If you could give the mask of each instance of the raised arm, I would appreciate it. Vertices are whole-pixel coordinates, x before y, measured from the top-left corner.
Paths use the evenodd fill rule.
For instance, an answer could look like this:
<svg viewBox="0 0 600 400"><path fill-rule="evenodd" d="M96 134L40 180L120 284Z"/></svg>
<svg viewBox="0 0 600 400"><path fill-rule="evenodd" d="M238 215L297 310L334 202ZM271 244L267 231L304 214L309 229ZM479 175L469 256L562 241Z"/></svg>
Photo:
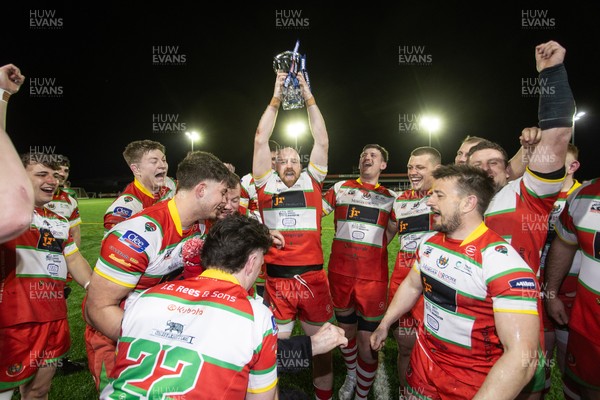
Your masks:
<svg viewBox="0 0 600 400"><path fill-rule="evenodd" d="M494 317L497 334L504 348L504 352L491 369L478 392L473 399L478 400L488 399L492 400L514 399L533 376L537 366L539 335L539 316L535 314L524 314L504 312L495 312Z"/></svg>
<svg viewBox="0 0 600 400"><path fill-rule="evenodd" d="M273 97L263 114L258 124L254 141L254 148L252 173L254 177L263 177L271 168L271 154L269 146L269 140L274 128L281 100L281 89L287 74L279 72L276 77Z"/></svg>
<svg viewBox="0 0 600 400"><path fill-rule="evenodd" d="M542 131L541 140L534 150L529 163L529 169L541 173L551 173L561 170L564 166L568 146L572 133L573 118L575 111L575 102L569 85L567 73L563 63L566 51L558 42L550 41L539 45L535 49L536 66L539 73L540 91L540 96L538 113L539 125Z"/></svg>
<svg viewBox="0 0 600 400"><path fill-rule="evenodd" d="M297 75L302 90L302 94L305 102L309 119L309 126L314 142L310 157L310 162L317 165L323 166L327 166L328 158L328 151L329 143L328 136L324 119L316 103L309 87L301 73Z"/></svg>
<svg viewBox="0 0 600 400"><path fill-rule="evenodd" d="M0 67L0 129L6 130L6 114L8 101L10 96L18 92L25 79L18 68L12 64L8 64Z"/></svg>

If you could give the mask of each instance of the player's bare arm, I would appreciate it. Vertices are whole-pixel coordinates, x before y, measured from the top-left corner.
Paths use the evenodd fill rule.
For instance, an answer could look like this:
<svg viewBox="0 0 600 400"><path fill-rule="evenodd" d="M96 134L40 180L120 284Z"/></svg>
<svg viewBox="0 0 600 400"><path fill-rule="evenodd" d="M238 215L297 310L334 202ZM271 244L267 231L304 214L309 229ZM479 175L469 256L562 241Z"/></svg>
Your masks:
<svg viewBox="0 0 600 400"><path fill-rule="evenodd" d="M493 366L473 400L494 399L492 400L514 399L533 376L537 366L539 335L539 316L535 314L500 312L494 312L494 317L497 334L504 348L504 353Z"/></svg>
<svg viewBox="0 0 600 400"><path fill-rule="evenodd" d="M370 340L372 349L376 351L381 350L387 338L390 326L403 315L412 309L422 292L422 284L419 273L414 269L412 269L397 290L382 320L377 328L372 334Z"/></svg>
<svg viewBox="0 0 600 400"><path fill-rule="evenodd" d="M131 290L130 288L116 284L94 272L91 277L88 292L87 300L85 306L85 313L86 319L92 326L103 334L115 341L118 339L123 315L123 310L120 306L121 300L125 298Z"/></svg>
<svg viewBox="0 0 600 400"><path fill-rule="evenodd" d="M279 72L276 77L274 91L272 100L265 110L258 124L255 136L254 145L253 166L252 173L255 178L264 176L267 172L271 170L271 152L269 146L269 140L274 128L281 100L281 88L286 77L285 73Z"/></svg>

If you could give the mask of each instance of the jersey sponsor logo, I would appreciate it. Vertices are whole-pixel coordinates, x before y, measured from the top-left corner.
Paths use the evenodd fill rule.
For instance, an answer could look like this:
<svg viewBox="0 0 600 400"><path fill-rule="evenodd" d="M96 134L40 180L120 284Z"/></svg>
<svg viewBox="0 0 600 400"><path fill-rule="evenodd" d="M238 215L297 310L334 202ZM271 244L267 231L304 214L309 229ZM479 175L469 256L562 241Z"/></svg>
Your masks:
<svg viewBox="0 0 600 400"><path fill-rule="evenodd" d="M156 224L155 224L152 222L146 222L145 225L145 230L146 232L151 231L155 231L157 228Z"/></svg>
<svg viewBox="0 0 600 400"><path fill-rule="evenodd" d="M465 254L470 257L474 257L475 254L477 250L476 246L472 245L468 245L465 249Z"/></svg>
<svg viewBox="0 0 600 400"><path fill-rule="evenodd" d="M273 335L276 335L278 332L278 326L276 322L275 318L272 314L271 318L272 328Z"/></svg>
<svg viewBox="0 0 600 400"><path fill-rule="evenodd" d="M437 332L439 329L439 321L434 318L433 316L428 314L427 317L427 323L428 327Z"/></svg>
<svg viewBox="0 0 600 400"><path fill-rule="evenodd" d="M133 201L133 198L130 196L126 196L122 199L126 202L130 202Z"/></svg>
<svg viewBox="0 0 600 400"><path fill-rule="evenodd" d="M404 218L398 221L398 230L399 234L411 233L418 232L425 232L430 230L430 220L429 211L427 213L410 217Z"/></svg>
<svg viewBox="0 0 600 400"><path fill-rule="evenodd" d="M50 263L60 263L63 256L62 255L49 253L49 254L46 255L46 261Z"/></svg>
<svg viewBox="0 0 600 400"><path fill-rule="evenodd" d="M142 237L138 234L130 230L128 230L121 236L119 240L138 253L142 253L150 244Z"/></svg>
<svg viewBox="0 0 600 400"><path fill-rule="evenodd" d="M62 247L63 239L56 239L50 230L45 228L40 228L40 237L38 241L37 248L39 249L48 251L56 253L62 253Z"/></svg>
<svg viewBox="0 0 600 400"><path fill-rule="evenodd" d="M115 214L126 219L131 217L132 213L132 211L131 209L119 206L114 208L113 214Z"/></svg>
<svg viewBox="0 0 600 400"><path fill-rule="evenodd" d="M154 336L174 340L181 341L186 343L193 344L194 336L186 335L183 334L184 326L183 324L179 323L170 320L166 322L167 327L163 330L159 329L152 329L151 335Z"/></svg>
<svg viewBox="0 0 600 400"><path fill-rule="evenodd" d="M50 275L53 276L57 276L59 271L59 266L56 264L55 264L52 263L47 265L47 269Z"/></svg>
<svg viewBox="0 0 600 400"><path fill-rule="evenodd" d="M361 231L352 231L352 235L351 233L353 239L360 240L364 239L365 235L365 233Z"/></svg>
<svg viewBox="0 0 600 400"><path fill-rule="evenodd" d="M430 246L427 246L424 252L423 253L425 257L429 257L433 250L434 249Z"/></svg>
<svg viewBox="0 0 600 400"><path fill-rule="evenodd" d="M599 232L596 232L594 235L593 247L594 251L593 257L597 260L600 260L600 237Z"/></svg>
<svg viewBox="0 0 600 400"><path fill-rule="evenodd" d="M500 253L506 255L508 254L508 250L507 250L506 246L502 245L499 245L494 248L495 251Z"/></svg>
<svg viewBox="0 0 600 400"><path fill-rule="evenodd" d="M355 221L364 222L366 223L377 224L378 219L379 215L379 210L374 208L358 206L354 205L347 208L347 219Z"/></svg>
<svg viewBox="0 0 600 400"><path fill-rule="evenodd" d="M297 222L295 218L284 218L282 221L282 225L287 227L291 227L295 226Z"/></svg>
<svg viewBox="0 0 600 400"><path fill-rule="evenodd" d="M590 211L596 213L600 213L600 202L594 202L591 204Z"/></svg>
<svg viewBox="0 0 600 400"><path fill-rule="evenodd" d="M472 269L470 265L465 263L461 261L456 261L456 263L454 267L454 269L464 273L470 276L472 276Z"/></svg>
<svg viewBox="0 0 600 400"><path fill-rule="evenodd" d="M49 209L54 210L56 206L55 204L51 202L52 203L48 203L47 206Z"/></svg>
<svg viewBox="0 0 600 400"><path fill-rule="evenodd" d="M456 311L457 295L457 291L447 286L441 282L425 274L421 274L424 291L424 296L431 301L441 307L449 311L454 312Z"/></svg>
<svg viewBox="0 0 600 400"><path fill-rule="evenodd" d="M135 264L138 264L139 262L138 260L132 257L131 257L124 253L113 245L110 245L109 248L117 254L121 256L125 259L130 261Z"/></svg>
<svg viewBox="0 0 600 400"><path fill-rule="evenodd" d="M117 263L126 267L130 267L132 265L129 263L124 259L118 257L114 254L112 252L109 256L109 258Z"/></svg>
<svg viewBox="0 0 600 400"><path fill-rule="evenodd" d="M536 284L534 279L532 278L516 278L518 279L513 279L509 281L509 285L511 289L517 289L521 290L523 289L532 290L536 289Z"/></svg>
<svg viewBox="0 0 600 400"><path fill-rule="evenodd" d="M280 194L273 195L272 202L274 208L306 208L306 200L303 191L287 191Z"/></svg>
<svg viewBox="0 0 600 400"><path fill-rule="evenodd" d="M6 375L10 377L14 377L20 374L24 369L24 367L22 363L16 363L9 366L8 367L6 371Z"/></svg>

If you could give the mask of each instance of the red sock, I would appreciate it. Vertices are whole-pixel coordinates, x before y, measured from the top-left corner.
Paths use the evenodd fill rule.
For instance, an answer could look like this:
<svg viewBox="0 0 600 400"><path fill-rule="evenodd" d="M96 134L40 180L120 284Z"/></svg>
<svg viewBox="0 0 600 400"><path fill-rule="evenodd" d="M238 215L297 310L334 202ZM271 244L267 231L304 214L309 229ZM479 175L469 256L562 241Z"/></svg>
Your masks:
<svg viewBox="0 0 600 400"><path fill-rule="evenodd" d="M366 399L375 378L378 365L378 361L376 361L372 364L368 364L359 357L358 356L356 397L362 399Z"/></svg>
<svg viewBox="0 0 600 400"><path fill-rule="evenodd" d="M314 388L315 390L315 398L318 400L331 400L333 396L333 389L326 390L320 389L315 386Z"/></svg>
<svg viewBox="0 0 600 400"><path fill-rule="evenodd" d="M356 375L357 357L358 351L357 346L356 337L349 339L348 344L345 348L341 348L342 355L346 366L348 375Z"/></svg>

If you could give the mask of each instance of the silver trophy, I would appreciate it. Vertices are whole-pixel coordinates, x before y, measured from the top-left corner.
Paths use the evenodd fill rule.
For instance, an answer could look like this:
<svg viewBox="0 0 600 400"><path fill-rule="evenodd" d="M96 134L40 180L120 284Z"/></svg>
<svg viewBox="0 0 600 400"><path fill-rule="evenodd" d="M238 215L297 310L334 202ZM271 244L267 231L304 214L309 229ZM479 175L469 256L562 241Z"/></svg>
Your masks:
<svg viewBox="0 0 600 400"><path fill-rule="evenodd" d="M284 82L282 90L282 104L284 110L289 110L303 108L305 104L303 99L302 92L297 76L298 73L302 73L308 83L308 78L305 67L305 58L298 53L299 41L297 41L294 51L285 51L275 56L273 62L273 68L275 72L284 72L288 74Z"/></svg>

